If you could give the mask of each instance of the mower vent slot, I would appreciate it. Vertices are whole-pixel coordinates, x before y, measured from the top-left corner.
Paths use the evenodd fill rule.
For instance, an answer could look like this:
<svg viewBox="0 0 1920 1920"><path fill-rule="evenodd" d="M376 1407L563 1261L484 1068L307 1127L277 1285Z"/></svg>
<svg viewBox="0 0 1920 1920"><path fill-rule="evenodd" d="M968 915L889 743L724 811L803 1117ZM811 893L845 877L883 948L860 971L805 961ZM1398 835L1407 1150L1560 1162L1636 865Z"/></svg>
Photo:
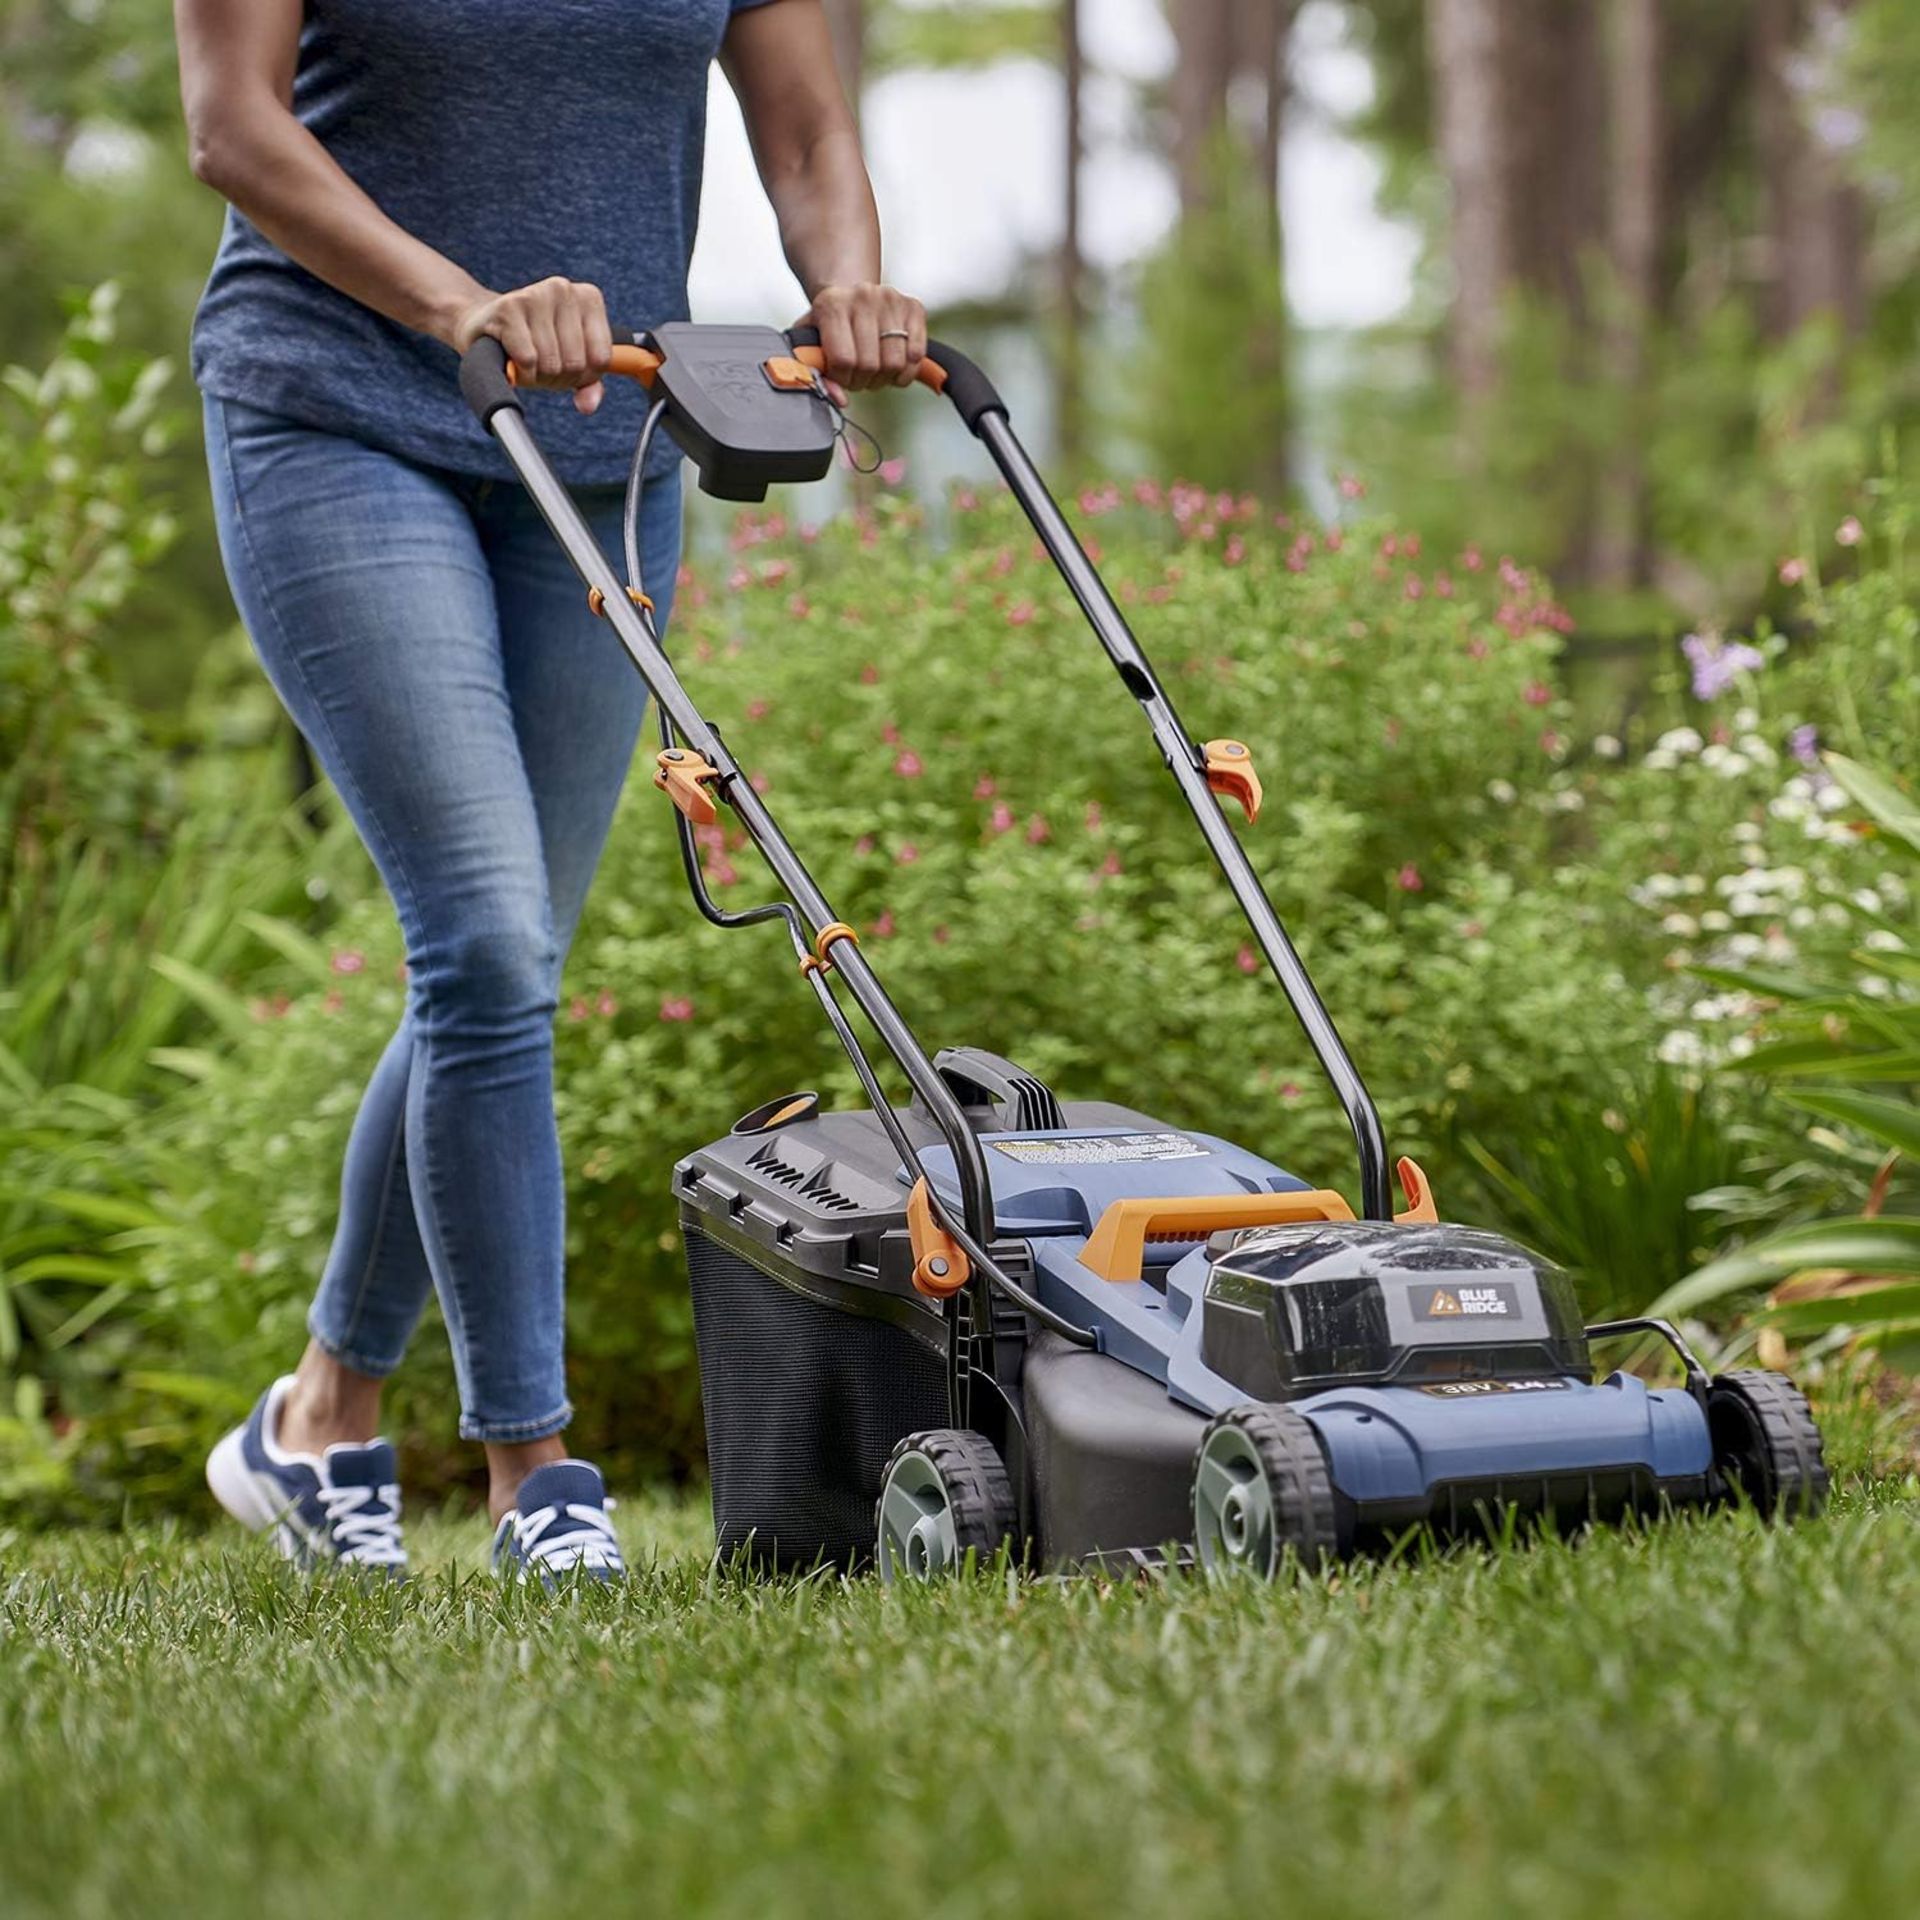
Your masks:
<svg viewBox="0 0 1920 1920"><path fill-rule="evenodd" d="M798 1196L824 1211L845 1213L860 1211L859 1202L833 1186L824 1166L806 1173L780 1157L771 1141L753 1156L750 1165L766 1178L786 1187Z"/></svg>

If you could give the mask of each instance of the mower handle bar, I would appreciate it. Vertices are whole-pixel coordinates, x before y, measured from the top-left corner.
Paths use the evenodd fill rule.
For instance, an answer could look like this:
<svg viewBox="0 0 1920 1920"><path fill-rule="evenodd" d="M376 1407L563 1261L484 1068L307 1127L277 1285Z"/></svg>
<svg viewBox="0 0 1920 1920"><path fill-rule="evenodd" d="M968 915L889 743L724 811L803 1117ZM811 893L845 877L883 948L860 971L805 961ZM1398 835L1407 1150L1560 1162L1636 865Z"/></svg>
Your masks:
<svg viewBox="0 0 1920 1920"><path fill-rule="evenodd" d="M978 431L978 422L988 411L1006 412L1005 405L991 381L967 355L941 341L929 340L916 372L916 381L951 400L970 431ZM481 336L468 348L460 363L460 383L464 398L484 427L501 408L517 406L517 372L504 347L490 336ZM663 357L631 331L616 329L607 372L632 379L649 388ZM785 335L797 359L824 372L825 362L816 327L794 327Z"/></svg>
<svg viewBox="0 0 1920 1920"><path fill-rule="evenodd" d="M1349 1121L1359 1159L1360 1217L1385 1222L1395 1217L1384 1130L1369 1091L1210 785L1205 754L1181 721L1163 684L1009 422L1006 405L984 373L959 350L930 339L917 378L951 400L968 428L985 445L1127 689L1140 704L1165 761ZM643 629L612 569L527 429L503 346L484 335L462 355L459 384L475 415L499 441L588 586L599 590L608 618L675 728L721 772L718 786L815 932L835 922L825 899L712 728L687 696L649 628ZM856 946L843 963L848 984L935 1118L954 1153L968 1235L961 1240L970 1257L994 1232L984 1158L960 1110ZM616 370L649 384L662 359L630 332L615 332ZM796 326L786 336L797 357L815 365L818 330Z"/></svg>

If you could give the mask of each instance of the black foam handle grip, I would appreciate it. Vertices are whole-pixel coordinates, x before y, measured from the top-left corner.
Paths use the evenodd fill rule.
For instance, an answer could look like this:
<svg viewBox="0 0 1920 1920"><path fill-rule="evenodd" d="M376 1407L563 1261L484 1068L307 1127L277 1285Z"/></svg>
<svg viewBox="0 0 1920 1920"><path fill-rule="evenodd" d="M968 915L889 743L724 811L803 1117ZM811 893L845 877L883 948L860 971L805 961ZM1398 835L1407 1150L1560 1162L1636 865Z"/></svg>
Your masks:
<svg viewBox="0 0 1920 1920"><path fill-rule="evenodd" d="M463 397L483 427L487 426L494 414L504 409L523 411L518 395L508 378L508 356L501 342L484 334L475 340L460 358L459 383Z"/></svg>
<svg viewBox="0 0 1920 1920"><path fill-rule="evenodd" d="M978 433L978 421L990 411L1005 416L1009 410L989 378L967 355L941 341L928 339L924 356L945 376L939 389L951 400L969 430ZM819 330L808 325L790 329L787 336L792 347L819 345Z"/></svg>

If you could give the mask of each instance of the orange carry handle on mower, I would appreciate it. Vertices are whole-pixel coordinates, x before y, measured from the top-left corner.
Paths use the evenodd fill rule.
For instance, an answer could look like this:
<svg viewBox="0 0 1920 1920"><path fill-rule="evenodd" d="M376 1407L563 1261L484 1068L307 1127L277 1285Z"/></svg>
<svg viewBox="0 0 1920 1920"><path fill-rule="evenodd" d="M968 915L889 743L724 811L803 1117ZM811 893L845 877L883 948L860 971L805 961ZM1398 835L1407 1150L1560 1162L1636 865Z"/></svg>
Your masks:
<svg viewBox="0 0 1920 1920"><path fill-rule="evenodd" d="M860 946L674 672L638 565L640 499L653 440L664 428L714 496L742 501L826 474L842 427L812 331L676 323L618 338L613 367L650 393L628 486L623 580L539 451L499 343L476 341L459 370L465 398L501 446L655 698L661 726L654 781L667 798L695 905L718 926L778 921L869 1102L864 1109L825 1112L810 1092L763 1097L722 1140L691 1149L673 1172L691 1280L719 1546L773 1568L876 1563L884 1578L930 1578L1002 1549L1051 1567L1150 1556L1171 1543L1211 1572L1264 1574L1358 1550L1420 1524L1444 1531L1496 1524L1512 1509L1574 1521L1742 1495L1766 1511L1811 1511L1828 1485L1819 1435L1798 1392L1773 1373L1709 1375L1665 1322L1582 1323L1568 1276L1511 1240L1441 1221L1423 1173L1402 1159L1399 1214L1379 1113L1230 824L1223 800L1254 820L1263 792L1246 742L1195 740L1022 445L993 382L956 348L930 341L918 373L986 447L1133 699L1348 1119L1357 1155L1352 1199L1299 1178L1254 1150L1125 1106L1066 1101L1007 1058L971 1046L926 1052ZM705 887L693 830L727 807L767 862L779 897L741 912L720 907ZM1589 1340L1647 1328L1679 1352L1685 1385L1659 1390L1626 1373L1595 1382ZM906 1080L910 1103L893 1106L840 997L843 989Z"/></svg>

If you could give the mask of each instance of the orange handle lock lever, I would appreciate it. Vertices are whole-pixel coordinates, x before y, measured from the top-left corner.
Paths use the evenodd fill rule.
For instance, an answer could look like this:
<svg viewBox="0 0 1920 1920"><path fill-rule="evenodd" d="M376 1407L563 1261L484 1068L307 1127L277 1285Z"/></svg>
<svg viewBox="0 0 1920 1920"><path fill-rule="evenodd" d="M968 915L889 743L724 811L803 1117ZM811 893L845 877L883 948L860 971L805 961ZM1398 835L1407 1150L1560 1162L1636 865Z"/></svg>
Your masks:
<svg viewBox="0 0 1920 1920"><path fill-rule="evenodd" d="M612 350L607 370L609 374L631 378L650 388L664 357L651 349L634 344L616 344ZM517 386L526 384L517 364L509 360L507 367L507 377L510 384Z"/></svg>
<svg viewBox="0 0 1920 1920"><path fill-rule="evenodd" d="M1254 766L1250 750L1242 741L1222 738L1207 742L1203 749L1205 774L1209 788L1218 796L1239 801L1250 825L1256 820L1263 801L1263 788Z"/></svg>
<svg viewBox="0 0 1920 1920"><path fill-rule="evenodd" d="M712 824L718 816L714 802L707 788L719 778L718 771L699 753L691 749L673 748L657 753L654 783L683 815L696 825Z"/></svg>
<svg viewBox="0 0 1920 1920"><path fill-rule="evenodd" d="M943 391L947 380L946 371L930 359L923 357L918 364L914 380L936 393ZM826 356L823 349L814 345L802 345L792 348L792 358L803 366L817 372L825 372Z"/></svg>

